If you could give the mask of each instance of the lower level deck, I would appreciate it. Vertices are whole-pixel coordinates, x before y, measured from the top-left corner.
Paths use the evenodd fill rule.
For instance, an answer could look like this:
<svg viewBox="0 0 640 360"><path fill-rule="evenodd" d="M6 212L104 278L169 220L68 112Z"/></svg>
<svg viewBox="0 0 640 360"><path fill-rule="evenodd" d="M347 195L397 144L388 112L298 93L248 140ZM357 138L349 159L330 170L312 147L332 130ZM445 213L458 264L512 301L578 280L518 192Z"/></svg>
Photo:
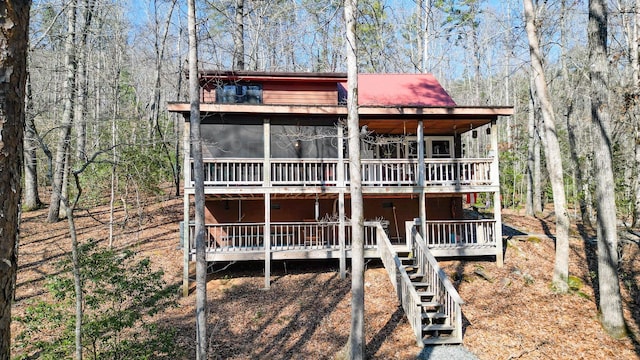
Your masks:
<svg viewBox="0 0 640 360"><path fill-rule="evenodd" d="M350 227L338 222L283 222L269 224L257 223L207 224L203 232L207 250L206 255L207 261L234 261L304 259L338 259L351 257L352 240ZM426 245L434 256L439 257L488 256L497 255L500 248L496 238L496 221L488 219L468 220L427 221L425 231ZM365 258L379 258L377 232L378 227L385 229L387 224L383 222L366 222L364 240ZM188 232L189 238L189 259L195 262L195 225L190 223ZM391 244L398 251L410 251L411 246L406 239L398 237L390 237Z"/></svg>

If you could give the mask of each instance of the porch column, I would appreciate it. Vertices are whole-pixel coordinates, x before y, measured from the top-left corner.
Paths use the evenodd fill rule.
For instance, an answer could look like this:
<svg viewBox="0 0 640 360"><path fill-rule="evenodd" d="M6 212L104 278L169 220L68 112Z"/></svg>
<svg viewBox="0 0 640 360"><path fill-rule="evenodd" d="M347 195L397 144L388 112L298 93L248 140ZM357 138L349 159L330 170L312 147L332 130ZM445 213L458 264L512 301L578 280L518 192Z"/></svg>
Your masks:
<svg viewBox="0 0 640 360"><path fill-rule="evenodd" d="M339 227L338 231L340 252L339 256L340 278L345 280L346 276L346 246L345 241L346 237L345 220L345 182L344 146L344 128L340 123L338 126L338 166L337 171L339 196L338 203Z"/></svg>
<svg viewBox="0 0 640 360"><path fill-rule="evenodd" d="M189 271L190 249L190 227L189 208L190 198L186 189L191 187L191 178L190 127L190 123L185 120L183 128L183 174L184 186L183 191L184 195L183 204L184 209L183 212L183 280L182 291L184 297L188 296L189 288Z"/></svg>
<svg viewBox="0 0 640 360"><path fill-rule="evenodd" d="M424 136L423 121L419 119L417 130L417 140L418 162L418 186L420 191L419 204L419 215L420 219L421 235L423 239L427 242L426 236L426 202L425 198L426 194L425 189L425 160L424 155L425 151L424 146Z"/></svg>
<svg viewBox="0 0 640 360"><path fill-rule="evenodd" d="M270 137L270 119L266 118L263 124L263 150L264 154L263 159L263 187L271 187L271 175L270 158L271 154Z"/></svg>
<svg viewBox="0 0 640 360"><path fill-rule="evenodd" d="M493 158L491 166L491 179L495 189L493 195L494 212L496 245L496 263L498 267L502 267L504 263L503 254L502 226L501 217L501 206L499 173L498 138L496 120L493 120L490 125L491 133L491 153L493 154Z"/></svg>
<svg viewBox="0 0 640 360"><path fill-rule="evenodd" d="M270 232L271 214L271 202L270 195L271 175L270 158L271 154L270 137L270 119L264 119L263 130L264 153L263 162L263 176L264 198L264 230L263 232L264 236L265 258L265 289L270 289L271 251L271 236Z"/></svg>

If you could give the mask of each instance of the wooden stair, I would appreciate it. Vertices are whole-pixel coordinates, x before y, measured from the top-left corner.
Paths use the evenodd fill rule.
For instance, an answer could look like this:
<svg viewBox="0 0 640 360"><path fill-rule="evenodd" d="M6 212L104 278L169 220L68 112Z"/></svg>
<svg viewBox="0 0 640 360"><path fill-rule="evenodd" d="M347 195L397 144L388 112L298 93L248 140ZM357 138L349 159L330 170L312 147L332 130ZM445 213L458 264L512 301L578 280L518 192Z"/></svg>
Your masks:
<svg viewBox="0 0 640 360"><path fill-rule="evenodd" d="M438 264L436 260L412 224L407 222L406 232L409 239L410 251L403 251L393 246L382 229L377 234L378 250L382 261L389 275L389 279L397 293L398 299L413 330L419 346L442 344L462 344L462 317L461 306L464 302L460 297L456 290Z"/></svg>
<svg viewBox="0 0 640 360"><path fill-rule="evenodd" d="M448 315L441 311L443 306L438 300L434 298L436 294L433 290L433 284L430 283L423 273L419 272L419 267L411 254L403 254L398 258L402 264L400 268L405 271L411 280L411 284L420 298L421 336L423 345L453 344L460 343L462 340L455 337L456 332L455 324L451 324Z"/></svg>

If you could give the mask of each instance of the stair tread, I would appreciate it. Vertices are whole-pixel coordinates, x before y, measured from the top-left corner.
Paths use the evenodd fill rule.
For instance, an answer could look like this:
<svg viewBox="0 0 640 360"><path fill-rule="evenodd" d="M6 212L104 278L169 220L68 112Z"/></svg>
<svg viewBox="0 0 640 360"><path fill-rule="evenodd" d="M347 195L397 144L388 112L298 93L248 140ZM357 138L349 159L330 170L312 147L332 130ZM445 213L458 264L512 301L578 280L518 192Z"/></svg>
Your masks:
<svg viewBox="0 0 640 360"><path fill-rule="evenodd" d="M415 287L429 287L432 285L428 282L412 282L412 285Z"/></svg>
<svg viewBox="0 0 640 360"><path fill-rule="evenodd" d="M444 319L448 317L447 314L440 312L426 312L422 313L422 318L425 319Z"/></svg>
<svg viewBox="0 0 640 360"><path fill-rule="evenodd" d="M425 302L421 302L420 305L422 306L426 306L437 307L442 306L442 304L436 301L427 301Z"/></svg>
<svg viewBox="0 0 640 360"><path fill-rule="evenodd" d="M413 274L409 274L409 276L412 280L413 279L421 277L423 277L426 275L422 273L415 273Z"/></svg>
<svg viewBox="0 0 640 360"><path fill-rule="evenodd" d="M435 296L435 293L431 291L417 291L418 296Z"/></svg>
<svg viewBox="0 0 640 360"><path fill-rule="evenodd" d="M428 325L424 325L422 328L423 331L447 331L456 329L451 325L445 324L430 324Z"/></svg>
<svg viewBox="0 0 640 360"><path fill-rule="evenodd" d="M432 338L422 339L423 344L428 345L433 345L454 344L461 344L462 342L461 340L455 337L434 337Z"/></svg>

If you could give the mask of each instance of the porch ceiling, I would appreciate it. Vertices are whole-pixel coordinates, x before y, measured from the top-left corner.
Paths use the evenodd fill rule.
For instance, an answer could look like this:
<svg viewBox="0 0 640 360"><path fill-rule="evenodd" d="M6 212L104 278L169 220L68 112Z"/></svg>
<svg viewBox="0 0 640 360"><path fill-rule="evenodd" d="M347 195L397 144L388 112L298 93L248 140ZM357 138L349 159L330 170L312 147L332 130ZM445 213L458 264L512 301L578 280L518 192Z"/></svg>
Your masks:
<svg viewBox="0 0 640 360"><path fill-rule="evenodd" d="M490 123L492 119L480 119L432 120L426 119L423 124L425 135L451 135L455 133L463 133ZM400 121L378 120L361 120L360 123L367 126L370 131L374 131L381 134L404 135L417 133L418 120L404 120Z"/></svg>

